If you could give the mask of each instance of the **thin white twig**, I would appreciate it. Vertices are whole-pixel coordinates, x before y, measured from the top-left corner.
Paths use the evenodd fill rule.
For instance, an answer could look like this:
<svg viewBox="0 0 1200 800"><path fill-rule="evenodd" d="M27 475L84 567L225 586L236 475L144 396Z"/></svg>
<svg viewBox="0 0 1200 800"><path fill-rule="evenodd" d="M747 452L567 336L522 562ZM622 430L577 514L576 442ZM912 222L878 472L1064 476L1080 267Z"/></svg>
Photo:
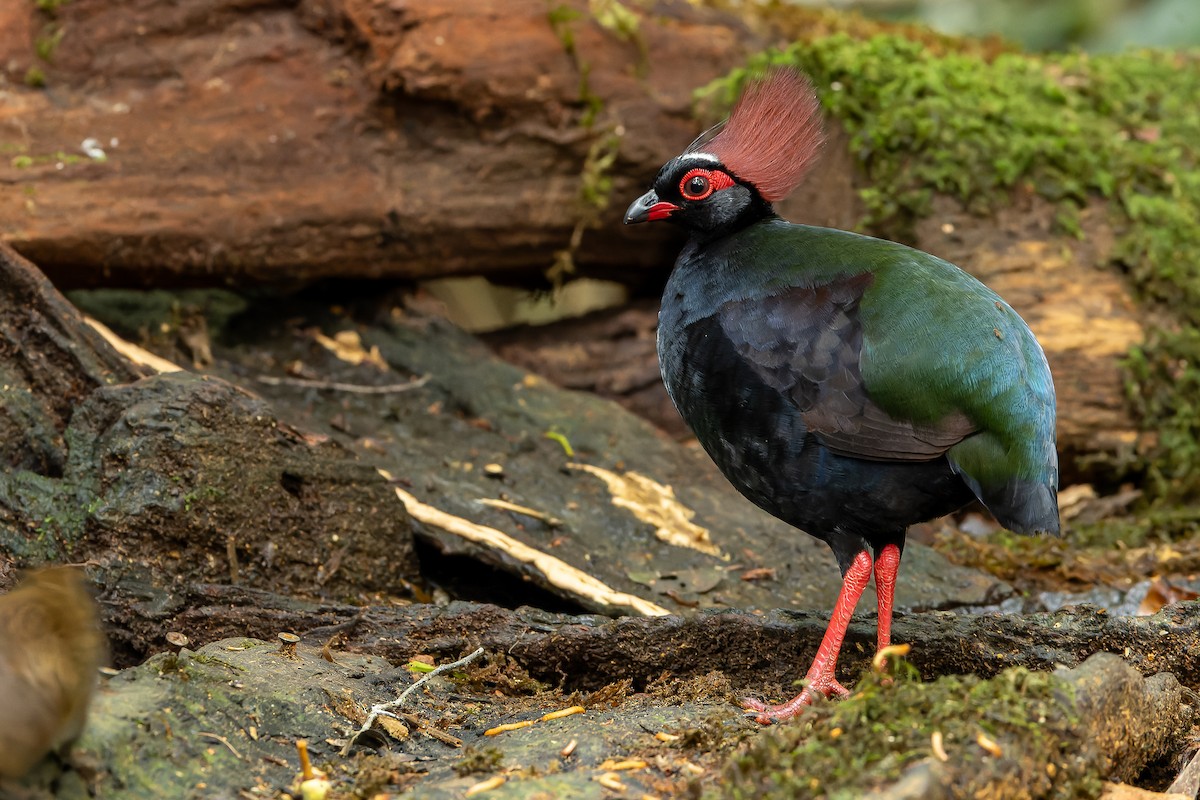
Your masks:
<svg viewBox="0 0 1200 800"><path fill-rule="evenodd" d="M255 376L255 380L271 386L291 386L363 394L383 394L400 393L422 387L430 380L431 376L427 374L404 383L383 385L371 385L353 384L331 381L296 378L288 378L263 375Z"/></svg>
<svg viewBox="0 0 1200 800"><path fill-rule="evenodd" d="M450 670L469 664L484 652L484 648L480 647L469 655L457 661L441 665L429 672L406 689L394 700L384 703L375 705L371 708L367 718L359 730L354 733L341 751L342 756L348 755L351 748L360 736L370 730L379 716L384 715L395 718L391 710L401 706L409 694L434 677Z"/></svg>
<svg viewBox="0 0 1200 800"><path fill-rule="evenodd" d="M204 737L214 740L224 745L233 755L239 759L242 759L242 756L236 748L224 737L212 732L199 732L198 735Z"/></svg>

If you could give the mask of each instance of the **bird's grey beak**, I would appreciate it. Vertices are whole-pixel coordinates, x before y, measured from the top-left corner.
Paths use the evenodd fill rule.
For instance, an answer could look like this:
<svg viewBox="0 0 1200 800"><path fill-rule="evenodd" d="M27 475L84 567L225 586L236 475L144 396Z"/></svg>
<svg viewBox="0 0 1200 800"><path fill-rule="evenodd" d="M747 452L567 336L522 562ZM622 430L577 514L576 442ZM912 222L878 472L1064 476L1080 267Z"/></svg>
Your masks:
<svg viewBox="0 0 1200 800"><path fill-rule="evenodd" d="M650 190L632 203L625 214L624 224L632 224L668 218L672 212L679 210L678 206L672 203L660 200L654 190Z"/></svg>

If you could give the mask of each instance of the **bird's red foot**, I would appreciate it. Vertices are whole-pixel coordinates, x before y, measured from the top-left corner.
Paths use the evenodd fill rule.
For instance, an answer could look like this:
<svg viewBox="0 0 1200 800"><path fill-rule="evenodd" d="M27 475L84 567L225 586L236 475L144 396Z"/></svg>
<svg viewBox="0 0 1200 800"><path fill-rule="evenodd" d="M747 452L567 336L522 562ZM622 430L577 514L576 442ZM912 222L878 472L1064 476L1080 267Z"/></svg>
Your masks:
<svg viewBox="0 0 1200 800"><path fill-rule="evenodd" d="M742 707L746 712L747 717L763 725L768 725L789 720L797 716L804 707L811 704L814 699L814 694L806 687L801 693L786 703L778 705L770 705L754 698L743 698Z"/></svg>
<svg viewBox="0 0 1200 800"><path fill-rule="evenodd" d="M812 680L797 696L787 702L779 705L770 705L754 698L744 698L741 707L747 711L746 716L761 724L766 725L790 720L796 717L804 707L812 704L818 694L828 697L845 697L849 695L849 691L830 675Z"/></svg>

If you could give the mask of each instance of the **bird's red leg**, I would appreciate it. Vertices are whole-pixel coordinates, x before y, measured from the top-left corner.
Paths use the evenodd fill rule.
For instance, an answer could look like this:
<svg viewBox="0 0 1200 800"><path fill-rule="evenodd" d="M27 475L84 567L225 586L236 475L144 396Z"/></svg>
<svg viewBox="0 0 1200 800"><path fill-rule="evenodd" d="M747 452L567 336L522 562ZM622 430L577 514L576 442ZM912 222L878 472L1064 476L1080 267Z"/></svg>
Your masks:
<svg viewBox="0 0 1200 800"><path fill-rule="evenodd" d="M848 692L834 678L836 663L847 628L858 601L871 577L872 558L865 550L855 556L843 578L843 584L835 605L830 621L812 664L806 676L807 684L798 695L782 705L772 706L752 698L744 699L742 705L755 720L762 724L785 721L794 717L806 706L812 703L818 693L827 696L831 694L843 695Z"/></svg>
<svg viewBox="0 0 1200 800"><path fill-rule="evenodd" d="M878 554L875 563L875 579L878 604L878 650L890 645L890 633L892 620L894 593L901 556L900 548L894 544L888 544Z"/></svg>

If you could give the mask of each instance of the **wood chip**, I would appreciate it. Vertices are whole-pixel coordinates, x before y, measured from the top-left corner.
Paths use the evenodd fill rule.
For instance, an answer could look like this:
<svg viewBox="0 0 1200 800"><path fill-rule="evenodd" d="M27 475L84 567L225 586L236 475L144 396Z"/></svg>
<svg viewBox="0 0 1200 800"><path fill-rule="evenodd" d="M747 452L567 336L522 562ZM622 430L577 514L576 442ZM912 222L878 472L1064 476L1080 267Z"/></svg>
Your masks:
<svg viewBox="0 0 1200 800"><path fill-rule="evenodd" d="M720 550L712 541L709 531L691 521L695 514L694 510L685 506L677 499L671 486L659 483L644 475L631 470L621 474L588 464L568 463L566 468L586 472L599 478L606 484L615 506L628 510L640 520L655 527L655 536L670 545L689 548L721 558Z"/></svg>
<svg viewBox="0 0 1200 800"><path fill-rule="evenodd" d="M414 714L402 713L397 715L417 731L452 747L459 748L463 747L463 741L459 738L452 735L441 730L430 726Z"/></svg>
<svg viewBox="0 0 1200 800"><path fill-rule="evenodd" d="M612 772L606 772L604 774L592 777L595 781L605 788L622 793L626 791L627 787L616 773Z"/></svg>
<svg viewBox="0 0 1200 800"><path fill-rule="evenodd" d="M548 721L565 717L581 713L585 713L586 709L582 706L575 705L571 707L548 713L540 717L541 721Z"/></svg>
<svg viewBox="0 0 1200 800"><path fill-rule="evenodd" d="M944 748L943 741L943 734L939 731L934 731L931 735L931 749L934 755L939 761L946 762L950 759Z"/></svg>
<svg viewBox="0 0 1200 800"><path fill-rule="evenodd" d="M775 580L777 576L777 569L768 567L759 567L745 570L740 574L740 579L748 582L766 580Z"/></svg>
<svg viewBox="0 0 1200 800"><path fill-rule="evenodd" d="M95 319L85 316L84 321L121 354L138 365L147 367L158 373L166 373L182 371L181 367L123 339L102 323Z"/></svg>
<svg viewBox="0 0 1200 800"><path fill-rule="evenodd" d="M389 366L383 358L377 346L372 345L370 351L366 349L358 332L351 330L344 330L336 332L332 338L315 329L308 332L314 340L340 360L353 365L369 363L384 371L389 371Z"/></svg>
<svg viewBox="0 0 1200 800"><path fill-rule="evenodd" d="M494 736L506 732L517 730L531 726L536 722L532 720L528 720L519 722L503 724L484 731L484 736Z"/></svg>
<svg viewBox="0 0 1200 800"><path fill-rule="evenodd" d="M504 776L498 775L475 784L466 790L465 796L469 797L477 794L495 789L503 785L507 780Z"/></svg>
<svg viewBox="0 0 1200 800"><path fill-rule="evenodd" d="M393 739L400 741L408 738L409 734L409 729L404 723L397 719L387 716L381 715L377 720L377 724Z"/></svg>
<svg viewBox="0 0 1200 800"><path fill-rule="evenodd" d="M477 501L483 505L498 509L512 512L540 520L548 526L554 528L563 526L563 521L547 513L528 507L509 502L501 499L482 498Z"/></svg>
<svg viewBox="0 0 1200 800"><path fill-rule="evenodd" d="M623 771L643 769L647 767L648 763L641 759L629 759L618 761L611 759L607 759L597 769L612 771Z"/></svg>
<svg viewBox="0 0 1200 800"><path fill-rule="evenodd" d="M976 738L976 741L979 746L990 754L995 757L1002 757L1003 751L999 744L981 731Z"/></svg>

